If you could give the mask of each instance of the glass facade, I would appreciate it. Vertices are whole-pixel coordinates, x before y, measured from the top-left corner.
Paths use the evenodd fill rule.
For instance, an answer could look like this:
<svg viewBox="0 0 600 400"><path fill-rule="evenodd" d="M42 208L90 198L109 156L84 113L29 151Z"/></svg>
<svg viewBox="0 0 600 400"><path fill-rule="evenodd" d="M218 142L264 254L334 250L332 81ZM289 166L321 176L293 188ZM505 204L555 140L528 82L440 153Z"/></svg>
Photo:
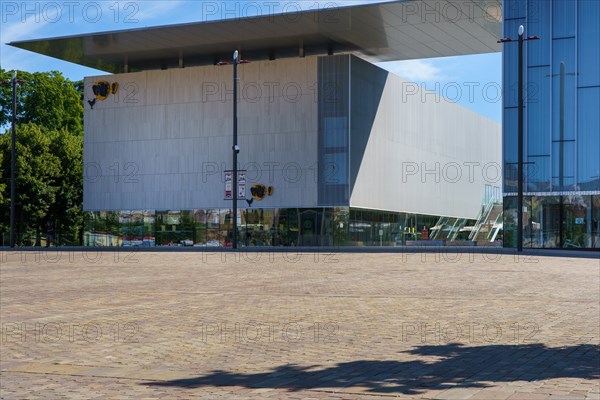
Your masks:
<svg viewBox="0 0 600 400"><path fill-rule="evenodd" d="M440 217L434 216L357 209L344 207L333 208L243 209L238 212L238 243L243 247L272 246L276 247L289 246L333 247L340 246L400 246L411 240L423 240L423 230L429 230L425 236L429 236ZM188 211L117 211L87 212L84 233L84 245L91 246L153 247L164 246L226 247L231 245L232 234L231 209L209 209Z"/></svg>
<svg viewBox="0 0 600 400"><path fill-rule="evenodd" d="M540 40L526 41L524 51L525 104L524 117L524 247L539 248L600 248L598 209L600 198L600 45L600 0L504 0L504 37L516 39L519 25L525 25L525 36L538 36ZM518 56L516 43L504 44L503 72L504 88L503 146L504 151L504 245L510 247L516 247L517 138L518 132L517 86Z"/></svg>
<svg viewBox="0 0 600 400"><path fill-rule="evenodd" d="M319 97L318 106L319 132L319 205L341 206L349 204L350 191L349 180L349 150L350 146L349 133L350 120L349 109L349 72L350 58L346 55L319 57L318 64Z"/></svg>

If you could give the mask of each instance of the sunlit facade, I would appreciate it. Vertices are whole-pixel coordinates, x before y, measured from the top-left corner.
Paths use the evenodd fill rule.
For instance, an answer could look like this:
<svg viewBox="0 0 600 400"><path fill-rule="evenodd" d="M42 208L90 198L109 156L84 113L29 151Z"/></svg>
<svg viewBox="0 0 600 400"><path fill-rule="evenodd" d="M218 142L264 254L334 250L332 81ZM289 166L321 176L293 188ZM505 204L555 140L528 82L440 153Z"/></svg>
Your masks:
<svg viewBox="0 0 600 400"><path fill-rule="evenodd" d="M600 45L600 0L504 0L504 37L516 39L519 25L525 26L525 36L538 36L540 40L526 42L525 47L524 176L524 247L537 248L600 248ZM504 46L504 119L503 123L504 151L504 244L510 247L516 247L517 161L518 105L517 98L518 58L516 42Z"/></svg>
<svg viewBox="0 0 600 400"><path fill-rule="evenodd" d="M237 239L241 246L393 246L424 239L450 240L469 237L461 229L475 224L486 206L499 198L501 181L500 162L501 125L447 100L422 101L422 95L398 96L408 82L358 57L346 54L258 61L240 66L239 134L239 167L245 174L245 191L238 198ZM94 97L94 85L103 81L120 88L134 87L146 95L133 102L112 101L118 94L85 106L85 144L84 209L88 211L83 244L97 246L228 246L232 241L232 201L226 198L226 172L231 169L231 66L207 65L90 77L86 78L86 100ZM255 96L252 91L270 84L281 89L280 96Z"/></svg>
<svg viewBox="0 0 600 400"><path fill-rule="evenodd" d="M497 202L502 185L501 124L433 94L379 67L378 62L500 52L501 17L497 0L444 0L444 7L431 8L428 0L399 0L309 9L293 14L263 15L52 38L17 41L10 45L107 72L84 80L84 186L83 207L87 214L84 243L101 246L226 246L236 234L242 246L288 246L395 245L428 238L456 240L465 232L488 243L501 239L501 207ZM233 75L232 56L235 49L240 56L237 106L239 169L245 172L244 189L238 195L232 191ZM239 196L237 216L231 212L233 195ZM449 24L447 9L459 11ZM480 219L477 230L463 230ZM238 232L232 233L233 221L237 221Z"/></svg>

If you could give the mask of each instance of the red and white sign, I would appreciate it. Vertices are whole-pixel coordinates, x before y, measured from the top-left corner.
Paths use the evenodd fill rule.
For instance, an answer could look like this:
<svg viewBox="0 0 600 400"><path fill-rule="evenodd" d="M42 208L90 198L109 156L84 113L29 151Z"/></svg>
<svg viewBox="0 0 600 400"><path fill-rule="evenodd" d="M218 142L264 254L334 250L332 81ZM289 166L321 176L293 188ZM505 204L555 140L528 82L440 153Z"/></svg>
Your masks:
<svg viewBox="0 0 600 400"><path fill-rule="evenodd" d="M233 171L225 171L225 200L233 200ZM241 171L238 171L238 199L243 201L246 197L246 171L245 170Z"/></svg>

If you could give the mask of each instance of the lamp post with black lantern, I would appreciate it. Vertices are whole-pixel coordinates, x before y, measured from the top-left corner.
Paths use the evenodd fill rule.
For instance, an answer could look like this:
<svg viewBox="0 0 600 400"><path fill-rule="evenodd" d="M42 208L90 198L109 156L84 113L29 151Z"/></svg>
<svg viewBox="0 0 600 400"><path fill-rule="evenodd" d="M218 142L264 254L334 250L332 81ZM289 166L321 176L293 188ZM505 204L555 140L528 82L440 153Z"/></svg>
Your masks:
<svg viewBox="0 0 600 400"><path fill-rule="evenodd" d="M533 40L538 40L539 36L530 36L526 38L524 36L525 27L520 24L518 31L518 119L518 149L517 172L517 251L522 253L523 247L523 188L524 184L523 169L523 142L524 120L523 116L524 106L524 102L523 89L524 85L523 72L523 62L524 64L523 49L524 41ZM516 41L509 38L502 38L497 43L508 43Z"/></svg>

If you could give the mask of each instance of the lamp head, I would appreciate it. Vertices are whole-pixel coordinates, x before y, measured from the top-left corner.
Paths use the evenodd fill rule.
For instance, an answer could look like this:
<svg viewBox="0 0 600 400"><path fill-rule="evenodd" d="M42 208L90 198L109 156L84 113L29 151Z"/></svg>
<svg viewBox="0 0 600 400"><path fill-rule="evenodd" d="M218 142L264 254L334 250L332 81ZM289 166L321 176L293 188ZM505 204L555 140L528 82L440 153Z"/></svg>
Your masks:
<svg viewBox="0 0 600 400"><path fill-rule="evenodd" d="M13 73L13 76L12 78L14 81L17 77L17 72L16 69Z"/></svg>
<svg viewBox="0 0 600 400"><path fill-rule="evenodd" d="M520 25L518 29L518 35L521 36L524 34L524 26L522 25Z"/></svg>
<svg viewBox="0 0 600 400"><path fill-rule="evenodd" d="M233 55L233 59L236 63L238 60L239 54L238 50L236 50Z"/></svg>

